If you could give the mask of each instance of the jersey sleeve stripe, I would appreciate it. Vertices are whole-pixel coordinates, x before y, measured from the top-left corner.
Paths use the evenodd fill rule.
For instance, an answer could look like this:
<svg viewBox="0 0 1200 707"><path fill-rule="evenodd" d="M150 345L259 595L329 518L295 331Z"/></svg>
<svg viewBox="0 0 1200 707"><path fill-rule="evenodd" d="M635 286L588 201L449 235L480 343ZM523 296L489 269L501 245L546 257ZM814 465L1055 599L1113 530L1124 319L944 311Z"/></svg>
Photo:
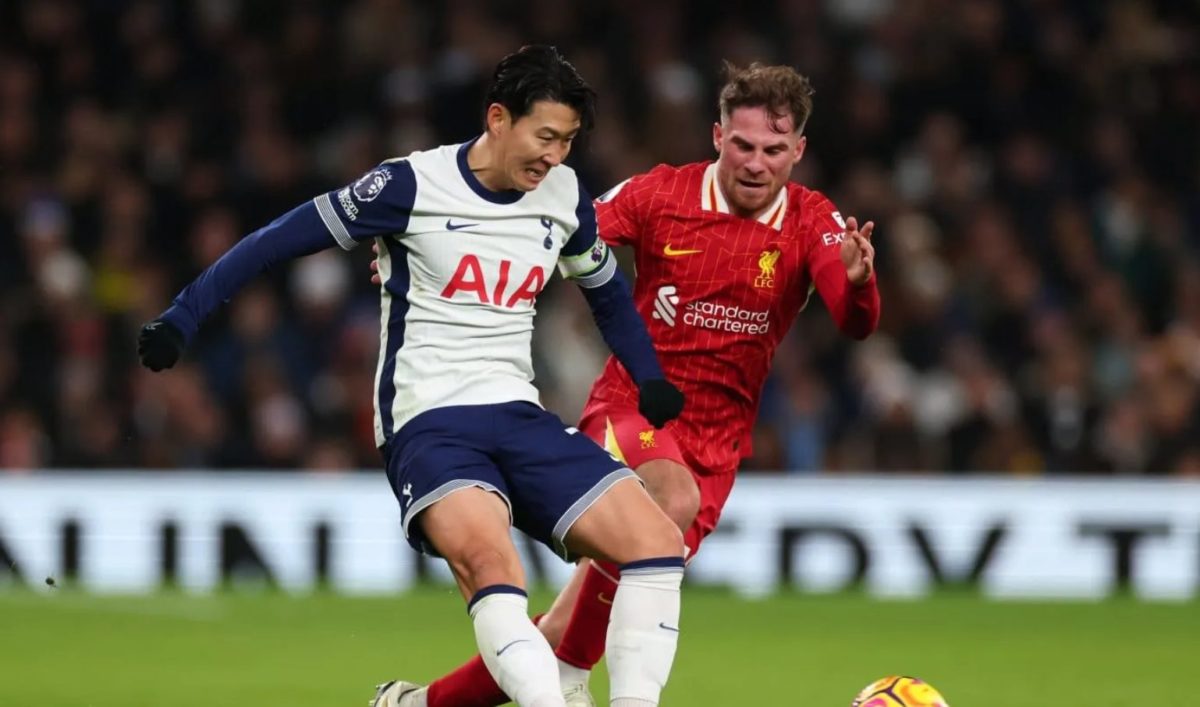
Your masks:
<svg viewBox="0 0 1200 707"><path fill-rule="evenodd" d="M338 216L328 193L313 198L319 215L326 228L342 248L348 251L352 249L358 244L351 236Z"/></svg>

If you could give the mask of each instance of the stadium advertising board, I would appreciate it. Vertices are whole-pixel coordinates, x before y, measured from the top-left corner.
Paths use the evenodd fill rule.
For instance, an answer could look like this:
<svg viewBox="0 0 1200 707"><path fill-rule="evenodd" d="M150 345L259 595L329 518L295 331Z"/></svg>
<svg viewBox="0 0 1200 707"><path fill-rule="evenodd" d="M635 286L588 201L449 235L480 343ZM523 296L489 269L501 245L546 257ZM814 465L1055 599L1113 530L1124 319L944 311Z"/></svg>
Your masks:
<svg viewBox="0 0 1200 707"><path fill-rule="evenodd" d="M994 597L1100 597L1123 589L1145 598L1182 599L1200 596L1200 484L1177 482L906 478L886 477L811 478L750 476L739 480L717 533L709 538L689 569L689 582L730 585L747 594L767 593L784 584L808 591L835 591L854 586L880 596L918 596L940 586L971 585ZM323 586L349 594L399 591L419 580L449 581L443 562L416 557L402 538L397 507L383 479L371 474L341 476L222 474L55 474L0 477L0 586L16 582L44 588L46 577L101 592L145 592L167 583L202 592L230 583L268 583L296 592ZM570 567L523 537L519 543L532 574L556 585L566 580Z"/></svg>

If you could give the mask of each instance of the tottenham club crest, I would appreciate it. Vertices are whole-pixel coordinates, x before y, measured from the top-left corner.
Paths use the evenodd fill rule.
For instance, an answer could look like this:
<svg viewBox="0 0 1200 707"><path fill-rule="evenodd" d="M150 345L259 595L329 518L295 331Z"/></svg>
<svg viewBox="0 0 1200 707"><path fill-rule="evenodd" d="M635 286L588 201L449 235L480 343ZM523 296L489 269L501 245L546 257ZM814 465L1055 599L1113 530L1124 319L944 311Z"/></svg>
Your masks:
<svg viewBox="0 0 1200 707"><path fill-rule="evenodd" d="M391 171L381 168L377 168L369 172L354 183L352 190L357 200L364 203L372 201L380 194L387 183L392 179Z"/></svg>

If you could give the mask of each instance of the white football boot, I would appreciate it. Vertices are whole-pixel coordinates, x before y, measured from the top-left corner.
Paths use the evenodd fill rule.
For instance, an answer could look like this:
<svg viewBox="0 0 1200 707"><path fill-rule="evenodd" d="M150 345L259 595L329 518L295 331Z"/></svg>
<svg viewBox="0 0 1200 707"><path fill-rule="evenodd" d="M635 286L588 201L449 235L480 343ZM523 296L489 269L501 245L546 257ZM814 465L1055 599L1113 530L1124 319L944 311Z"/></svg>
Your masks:
<svg viewBox="0 0 1200 707"><path fill-rule="evenodd" d="M402 681L392 681L377 686L377 691L373 700L369 703L369 707L411 707L417 704L417 700L427 688L414 683ZM598 707L590 693L586 684L577 684L564 692L563 697L567 707Z"/></svg>
<svg viewBox="0 0 1200 707"><path fill-rule="evenodd" d="M377 686L375 696L369 704L369 707L412 707L418 704L425 705L423 700L418 703L418 698L423 697L426 687L413 683L395 680Z"/></svg>
<svg viewBox="0 0 1200 707"><path fill-rule="evenodd" d="M596 704L589 691L586 683L581 683L573 686L565 691L563 695L566 707L596 707Z"/></svg>

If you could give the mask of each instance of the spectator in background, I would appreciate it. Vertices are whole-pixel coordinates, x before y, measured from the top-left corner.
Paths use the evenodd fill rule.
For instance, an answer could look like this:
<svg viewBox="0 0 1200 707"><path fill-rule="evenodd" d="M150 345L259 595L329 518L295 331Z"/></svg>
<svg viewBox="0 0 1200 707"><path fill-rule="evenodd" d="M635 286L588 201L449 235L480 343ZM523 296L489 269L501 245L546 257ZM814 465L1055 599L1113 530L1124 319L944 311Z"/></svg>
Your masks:
<svg viewBox="0 0 1200 707"><path fill-rule="evenodd" d="M1037 473L1196 474L1200 402L1200 11L1194 4L1123 0L1090 3L774 2L745 9L677 3L420 3L403 0L185 3L22 1L0 5L0 466L371 467L375 461L368 408L378 317L363 252L352 262L305 262L272 278L199 341L191 369L167 392L144 386L129 348L137 323L244 233L329 183L345 183L372 166L375 156L465 139L474 132L487 71L505 50L526 41L554 41L598 87L605 116L578 168L594 194L659 162L685 163L707 156L706 127L719 60L791 62L812 78L823 108L807 129L816 138L794 175L854 213L870 213L886 225L877 262L889 307L870 347L852 354L820 312L807 312L790 335L791 364L778 366L759 420L752 469ZM569 340L579 361L601 361L601 343L577 337L578 296L552 282L546 292L535 352L544 399L563 417L574 418L596 367L554 368L549 350Z"/></svg>

